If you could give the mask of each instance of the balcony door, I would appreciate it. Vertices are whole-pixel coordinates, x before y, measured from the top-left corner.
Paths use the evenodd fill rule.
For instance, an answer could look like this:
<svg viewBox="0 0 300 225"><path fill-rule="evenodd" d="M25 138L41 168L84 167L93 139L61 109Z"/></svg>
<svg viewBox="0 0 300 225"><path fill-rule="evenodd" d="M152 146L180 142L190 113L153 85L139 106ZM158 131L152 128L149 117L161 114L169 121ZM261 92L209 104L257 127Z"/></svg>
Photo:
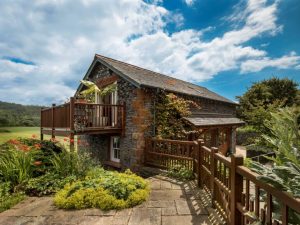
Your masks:
<svg viewBox="0 0 300 225"><path fill-rule="evenodd" d="M94 120L95 120L97 124L101 127L106 126L111 126L113 127L117 125L118 108L115 106L111 106L113 105L117 105L118 101L117 89L115 91L110 93L105 96L102 96L98 94L95 95L95 102L96 104L100 104L100 106L97 106L97 108Z"/></svg>

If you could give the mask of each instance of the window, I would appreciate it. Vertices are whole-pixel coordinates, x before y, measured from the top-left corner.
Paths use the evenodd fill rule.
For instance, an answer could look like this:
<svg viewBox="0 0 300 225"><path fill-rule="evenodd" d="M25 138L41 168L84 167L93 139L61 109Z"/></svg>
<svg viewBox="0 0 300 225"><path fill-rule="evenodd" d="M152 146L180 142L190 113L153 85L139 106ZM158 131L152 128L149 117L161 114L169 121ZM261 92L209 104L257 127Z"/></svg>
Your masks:
<svg viewBox="0 0 300 225"><path fill-rule="evenodd" d="M120 137L118 136L114 136L112 137L111 138L111 150L110 155L111 161L118 162L120 162Z"/></svg>

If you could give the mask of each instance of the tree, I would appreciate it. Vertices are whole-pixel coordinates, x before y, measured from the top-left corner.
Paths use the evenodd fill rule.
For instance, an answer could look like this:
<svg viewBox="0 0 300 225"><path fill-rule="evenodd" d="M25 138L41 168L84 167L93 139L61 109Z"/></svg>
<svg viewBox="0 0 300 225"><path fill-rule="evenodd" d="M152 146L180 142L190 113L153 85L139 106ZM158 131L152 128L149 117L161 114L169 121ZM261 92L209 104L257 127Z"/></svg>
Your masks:
<svg viewBox="0 0 300 225"><path fill-rule="evenodd" d="M270 118L270 112L275 112L279 108L293 106L293 105L300 106L300 92L298 88L298 83L294 81L287 78L282 79L275 77L259 82L254 83L242 96L237 96L238 101L239 99L240 106L238 110L238 115L250 125L254 126L258 131L265 132L266 130L264 123L265 120Z"/></svg>

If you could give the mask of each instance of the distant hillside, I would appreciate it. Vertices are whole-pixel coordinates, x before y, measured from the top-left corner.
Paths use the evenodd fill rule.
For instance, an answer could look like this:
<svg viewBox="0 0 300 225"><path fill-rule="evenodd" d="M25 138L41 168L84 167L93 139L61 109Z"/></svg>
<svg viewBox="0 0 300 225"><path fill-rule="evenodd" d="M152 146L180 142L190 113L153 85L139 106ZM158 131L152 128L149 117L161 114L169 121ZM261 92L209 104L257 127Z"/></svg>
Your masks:
<svg viewBox="0 0 300 225"><path fill-rule="evenodd" d="M0 127L9 126L39 126L40 124L40 111L41 107L39 106L24 105L12 103L9 103L0 101Z"/></svg>

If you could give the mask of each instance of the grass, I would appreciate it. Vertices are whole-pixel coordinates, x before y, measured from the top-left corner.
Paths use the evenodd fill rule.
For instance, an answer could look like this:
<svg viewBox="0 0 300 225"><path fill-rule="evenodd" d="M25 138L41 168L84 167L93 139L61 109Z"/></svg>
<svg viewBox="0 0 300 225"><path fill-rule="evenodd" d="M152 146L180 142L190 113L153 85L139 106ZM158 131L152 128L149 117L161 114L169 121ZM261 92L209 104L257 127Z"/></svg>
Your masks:
<svg viewBox="0 0 300 225"><path fill-rule="evenodd" d="M37 136L37 138L39 138L40 132L40 128L38 127L0 127L0 144L1 144L11 139L14 139L20 137L27 138L32 137L33 134Z"/></svg>
<svg viewBox="0 0 300 225"><path fill-rule="evenodd" d="M36 138L40 139L40 127L0 127L0 145L11 139L22 138L29 138L33 136L31 135L36 135ZM64 141L64 137L58 136L55 139L61 143L66 149L69 149L69 144ZM49 135L44 135L44 140L48 140L52 137ZM77 137L75 137L75 142L77 141ZM75 144L75 148L76 150L76 146Z"/></svg>
<svg viewBox="0 0 300 225"><path fill-rule="evenodd" d="M23 194L21 193L17 193L9 196L1 197L0 198L0 213L4 211L9 209L20 202L26 198L27 197Z"/></svg>

